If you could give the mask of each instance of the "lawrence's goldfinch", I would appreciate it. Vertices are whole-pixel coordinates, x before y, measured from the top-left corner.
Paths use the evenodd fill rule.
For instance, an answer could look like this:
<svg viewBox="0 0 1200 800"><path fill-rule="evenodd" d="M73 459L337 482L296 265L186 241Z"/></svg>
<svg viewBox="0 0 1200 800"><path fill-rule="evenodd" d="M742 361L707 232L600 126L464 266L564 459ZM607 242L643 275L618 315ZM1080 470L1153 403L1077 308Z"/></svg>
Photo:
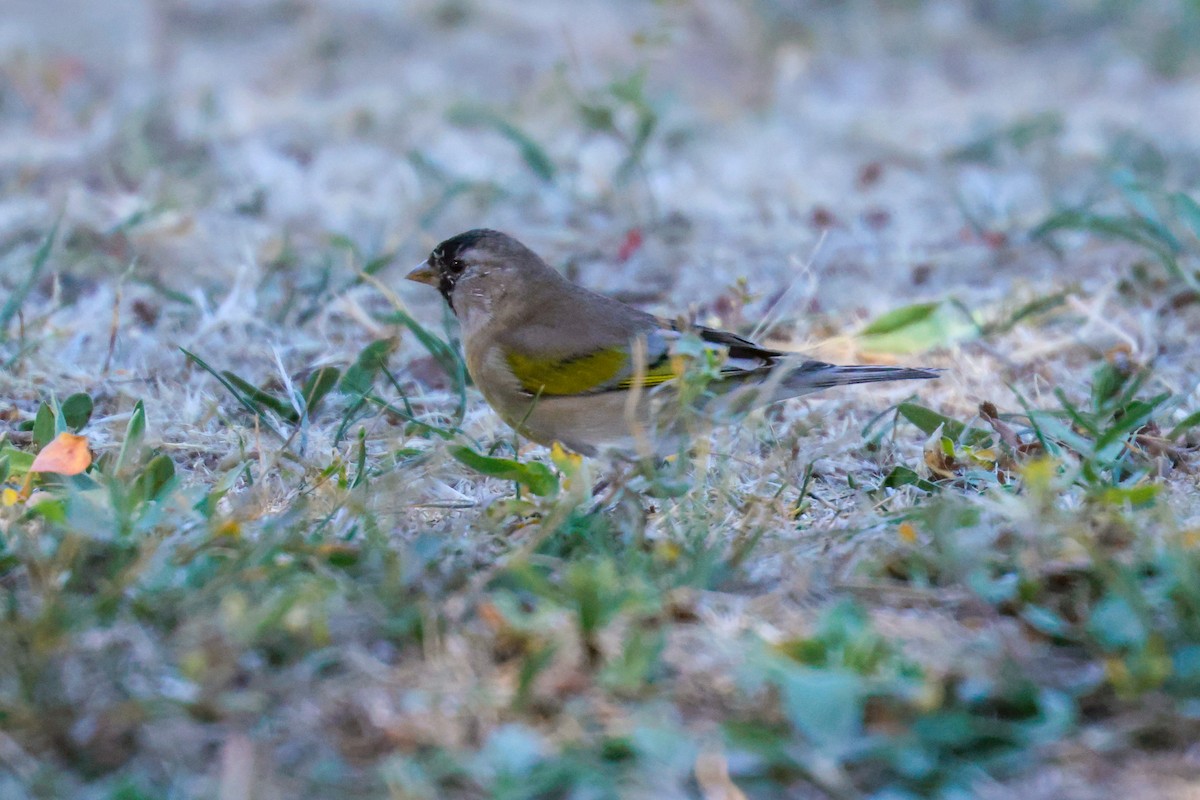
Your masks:
<svg viewBox="0 0 1200 800"><path fill-rule="evenodd" d="M709 382L689 402L705 417L728 421L749 408L837 385L937 377L936 370L882 366L837 366L762 347L735 334L701 327L685 328L569 282L521 243L501 232L477 228L444 240L407 278L438 288L460 322L468 372L490 405L510 425L530 439L547 445L556 442L585 455L607 452L640 456L672 452L691 431L679 403L681 372L699 353L708 363Z"/></svg>

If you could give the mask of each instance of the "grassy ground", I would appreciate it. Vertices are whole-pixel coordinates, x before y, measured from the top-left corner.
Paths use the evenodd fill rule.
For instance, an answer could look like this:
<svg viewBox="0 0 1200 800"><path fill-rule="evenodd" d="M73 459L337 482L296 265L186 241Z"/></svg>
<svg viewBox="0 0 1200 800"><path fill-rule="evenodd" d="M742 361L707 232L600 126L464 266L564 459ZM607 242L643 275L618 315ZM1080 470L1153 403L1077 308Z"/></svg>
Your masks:
<svg viewBox="0 0 1200 800"><path fill-rule="evenodd" d="M0 30L0 797L10 798L523 798L1194 797L1200 790L1200 520L1196 481L1200 359L1200 8L1193 2L655 2L420 1L387 10L356 1L122 0L102 4L9 0ZM436 294L399 278L441 238L482 224L512 232L584 284L665 314L685 314L829 360L943 366L941 381L828 392L761 412L660 469L633 471L516 442L464 380L453 327ZM83 475L30 471L75 432L95 457Z"/></svg>

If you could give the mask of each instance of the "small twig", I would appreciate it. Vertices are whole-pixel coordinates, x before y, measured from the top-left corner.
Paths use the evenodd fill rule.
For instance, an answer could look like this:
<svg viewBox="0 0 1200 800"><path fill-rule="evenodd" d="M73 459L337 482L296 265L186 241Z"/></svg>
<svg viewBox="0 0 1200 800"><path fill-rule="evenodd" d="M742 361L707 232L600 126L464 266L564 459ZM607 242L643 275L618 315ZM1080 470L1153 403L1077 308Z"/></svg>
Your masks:
<svg viewBox="0 0 1200 800"><path fill-rule="evenodd" d="M118 282L115 289L107 350L101 371L102 376L108 377L114 353L118 335L120 320L120 305L122 298L122 284Z"/></svg>

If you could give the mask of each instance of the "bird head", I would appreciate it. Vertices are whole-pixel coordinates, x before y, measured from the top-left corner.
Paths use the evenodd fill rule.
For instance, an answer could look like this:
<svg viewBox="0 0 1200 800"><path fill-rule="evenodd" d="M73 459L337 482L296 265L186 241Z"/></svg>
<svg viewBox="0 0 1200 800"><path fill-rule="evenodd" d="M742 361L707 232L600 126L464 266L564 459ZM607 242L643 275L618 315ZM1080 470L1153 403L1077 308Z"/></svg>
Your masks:
<svg viewBox="0 0 1200 800"><path fill-rule="evenodd" d="M546 273L556 275L536 254L508 235L490 229L474 229L449 238L435 247L427 259L406 275L408 279L437 288L457 316L481 311L490 312L503 295L517 289L530 278Z"/></svg>

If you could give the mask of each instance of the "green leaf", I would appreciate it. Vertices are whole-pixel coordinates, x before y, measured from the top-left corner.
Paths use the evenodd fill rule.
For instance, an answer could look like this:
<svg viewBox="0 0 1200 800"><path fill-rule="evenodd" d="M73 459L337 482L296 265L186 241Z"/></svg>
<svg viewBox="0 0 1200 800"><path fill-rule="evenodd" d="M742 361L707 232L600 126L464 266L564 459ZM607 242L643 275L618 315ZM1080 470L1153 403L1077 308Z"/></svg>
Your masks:
<svg viewBox="0 0 1200 800"><path fill-rule="evenodd" d="M333 367L321 367L314 371L305 382L301 391L305 409L310 417L312 416L324 398L337 384L340 377L340 371Z"/></svg>
<svg viewBox="0 0 1200 800"><path fill-rule="evenodd" d="M984 326L984 333L988 335L1001 334L1011 331L1021 322L1028 318L1041 315L1065 304L1070 292L1062 291L1049 295L1036 298L1024 304L1010 314L1007 318L991 321Z"/></svg>
<svg viewBox="0 0 1200 800"><path fill-rule="evenodd" d="M1104 403L1117 395L1130 377L1129 373L1120 369L1108 362L1104 362L1095 372L1092 381L1091 392L1094 408L1099 409L1104 408Z"/></svg>
<svg viewBox="0 0 1200 800"><path fill-rule="evenodd" d="M359 259L360 255L357 244L347 235L339 233L334 233L329 235L327 241L331 247L347 251L355 260Z"/></svg>
<svg viewBox="0 0 1200 800"><path fill-rule="evenodd" d="M341 377L338 387L341 393L360 401L371 392L377 371L373 372L368 370L356 363L351 365Z"/></svg>
<svg viewBox="0 0 1200 800"><path fill-rule="evenodd" d="M243 401L247 400L252 404L257 404L270 409L282 418L295 422L296 414L295 409L289 404L282 400L257 387L228 370L223 370L220 375L241 392ZM255 413L262 413L260 409Z"/></svg>
<svg viewBox="0 0 1200 800"><path fill-rule="evenodd" d="M621 579L612 560L576 561L569 566L564 583L576 607L579 630L586 638L591 638L606 626L621 609Z"/></svg>
<svg viewBox="0 0 1200 800"><path fill-rule="evenodd" d="M1174 440L1183 435L1192 428L1200 424L1200 409L1187 416L1179 423L1173 427L1168 435L1168 439Z"/></svg>
<svg viewBox="0 0 1200 800"><path fill-rule="evenodd" d="M860 335L880 335L894 332L924 321L933 315L940 306L941 302L934 302L907 306L892 310L878 317L870 323L861 331Z"/></svg>
<svg viewBox="0 0 1200 800"><path fill-rule="evenodd" d="M856 675L847 671L798 667L785 670L779 677L778 682L783 698L783 710L795 727L820 747L839 752L855 741L861 733L863 715L864 689L863 681Z"/></svg>
<svg viewBox="0 0 1200 800"><path fill-rule="evenodd" d="M367 462L366 428L360 427L358 433L358 444L355 462L355 476L350 481L349 486L352 490L365 483L368 477Z"/></svg>
<svg viewBox="0 0 1200 800"><path fill-rule="evenodd" d="M219 502L236 484L243 474L248 474L249 464L243 463L221 475L206 495L194 504L193 508L207 519L211 519L216 512Z"/></svg>
<svg viewBox="0 0 1200 800"><path fill-rule="evenodd" d="M1194 686L1200 682L1200 644L1190 644L1179 648L1172 654L1172 672L1174 680L1186 682Z"/></svg>
<svg viewBox="0 0 1200 800"><path fill-rule="evenodd" d="M409 315L401 311L397 311L381 320L394 324L398 323L406 327L435 359L442 370L449 378L458 401L454 416L456 426L462 421L467 405L466 393L469 377L461 354L456 347L436 336Z"/></svg>
<svg viewBox="0 0 1200 800"><path fill-rule="evenodd" d="M551 159L543 148L523 131L514 125L498 119L494 127L499 133L517 146L519 154L528 167L544 182L551 182L554 178L556 169Z"/></svg>
<svg viewBox="0 0 1200 800"><path fill-rule="evenodd" d="M1150 422L1160 404L1170 397L1166 393L1146 401L1135 401L1127 406L1118 420L1098 437L1094 446L1095 457L1102 461L1110 461L1118 457L1124 452L1126 444L1130 436Z"/></svg>
<svg viewBox="0 0 1200 800"><path fill-rule="evenodd" d="M615 130L615 119L613 110L607 106L595 104L580 103L577 108L585 125L592 130L610 132Z"/></svg>
<svg viewBox="0 0 1200 800"><path fill-rule="evenodd" d="M1174 252L1179 252L1182 248L1178 240L1162 221L1161 214L1136 176L1127 170L1119 169L1112 174L1112 180L1125 201L1134 212L1141 225L1155 237Z"/></svg>
<svg viewBox="0 0 1200 800"><path fill-rule="evenodd" d="M154 277L141 276L135 275L130 280L136 284L145 286L151 289L166 300L188 306L195 306L196 302L193 298L184 293L171 289L163 284L158 278Z"/></svg>
<svg viewBox="0 0 1200 800"><path fill-rule="evenodd" d="M557 650L556 646L552 643L534 645L523 657L518 673L515 705L522 707L527 705L531 696L536 678L550 665Z"/></svg>
<svg viewBox="0 0 1200 800"><path fill-rule="evenodd" d="M394 338L375 340L367 345L359 354L355 362L349 366L341 376L337 385L339 392L350 400L335 436L335 441L340 442L345 433L355 421L358 413L372 395L372 391L379 373L386 368L387 359L398 344L398 340Z"/></svg>
<svg viewBox="0 0 1200 800"><path fill-rule="evenodd" d="M1070 630L1070 626L1059 614L1044 607L1035 605L1027 605L1021 612L1020 617L1033 628L1047 635L1061 638L1066 637Z"/></svg>
<svg viewBox="0 0 1200 800"><path fill-rule="evenodd" d="M1121 217L1101 215L1079 210L1066 210L1054 214L1030 232L1033 239L1044 238L1058 231L1082 231L1130 242L1151 250L1168 266L1174 265L1174 258L1179 246L1172 238L1164 237L1163 231L1151 222L1140 217Z"/></svg>
<svg viewBox="0 0 1200 800"><path fill-rule="evenodd" d="M899 414L927 435L931 435L941 427L942 435L954 442L974 446L978 446L991 439L991 433L980 428L970 427L961 422L948 417L923 406L913 403L902 403L896 408Z"/></svg>
<svg viewBox="0 0 1200 800"><path fill-rule="evenodd" d="M1020 152L1039 139L1057 137L1064 127L1061 115L1054 112L1043 112L1021 118L1009 125L992 130L951 152L949 158L955 161L968 161L993 162L1004 147L1010 147Z"/></svg>
<svg viewBox="0 0 1200 800"><path fill-rule="evenodd" d="M457 386L465 382L465 366L459 353L455 347L435 335L409 315L402 311L396 311L380 319L390 324L400 324L408 329L434 358L445 373Z"/></svg>
<svg viewBox="0 0 1200 800"><path fill-rule="evenodd" d="M146 419L143 401L138 400L135 405L126 429L125 435L113 470L113 474L120 474L124 468L130 465L131 461L141 444L146 429Z"/></svg>
<svg viewBox="0 0 1200 800"><path fill-rule="evenodd" d="M32 432L32 439L40 451L55 438L55 416L48 403L43 402L39 406L35 416Z"/></svg>
<svg viewBox="0 0 1200 800"><path fill-rule="evenodd" d="M899 488L905 486L914 486L926 492L933 493L939 490L937 484L920 477L914 470L903 466L897 466L888 474L880 484L880 488Z"/></svg>
<svg viewBox="0 0 1200 800"><path fill-rule="evenodd" d="M287 437L263 414L262 409L224 374L219 372L198 356L184 348L180 347L180 351L192 362L211 375L251 414L258 418L265 427L279 438L286 441Z"/></svg>
<svg viewBox="0 0 1200 800"><path fill-rule="evenodd" d="M980 333L980 327L967 311L956 303L935 302L918 304L895 309L878 317L861 330L858 335L860 347L867 352L911 354L977 337Z"/></svg>
<svg viewBox="0 0 1200 800"><path fill-rule="evenodd" d="M1200 240L1200 203L1183 193L1178 193L1171 196L1172 210L1188 227L1196 238Z"/></svg>
<svg viewBox="0 0 1200 800"><path fill-rule="evenodd" d="M63 413L62 407L56 396L52 394L50 404L53 413L54 427L54 436L56 437L60 434L68 431L68 426Z"/></svg>
<svg viewBox="0 0 1200 800"><path fill-rule="evenodd" d="M643 68L634 71L625 78L612 81L609 85L609 91L613 97L635 107L644 107L648 105L645 95L645 87L647 75L647 71Z"/></svg>
<svg viewBox="0 0 1200 800"><path fill-rule="evenodd" d="M167 455L159 454L152 458L134 480L132 493L135 498L141 501L150 501L158 499L168 485L174 480L175 472L173 461Z"/></svg>
<svg viewBox="0 0 1200 800"><path fill-rule="evenodd" d="M1104 648L1111 650L1141 647L1146 641L1148 633L1142 620L1128 601L1119 596L1109 595L1099 602L1093 610L1087 625L1089 633L1097 639Z"/></svg>
<svg viewBox="0 0 1200 800"><path fill-rule="evenodd" d="M341 377L338 389L341 393L359 399L369 393L379 372L386 364L388 358L397 346L397 340L390 338L373 341L361 350L355 362L351 365Z"/></svg>
<svg viewBox="0 0 1200 800"><path fill-rule="evenodd" d="M1162 487L1162 484L1145 483L1130 487L1106 487L1101 495L1101 499L1105 504L1119 508L1127 505L1133 508L1146 508L1154 505Z"/></svg>
<svg viewBox="0 0 1200 800"><path fill-rule="evenodd" d="M396 251L383 253L368 260L360 270L367 275L374 275L394 261L397 255Z"/></svg>
<svg viewBox="0 0 1200 800"><path fill-rule="evenodd" d="M90 419L94 408L93 400L85 393L77 393L68 397L61 405L64 419L67 427L77 432L85 426Z"/></svg>
<svg viewBox="0 0 1200 800"><path fill-rule="evenodd" d="M478 453L467 446L451 446L448 451L451 456L464 465L484 475L505 480L511 480L525 487L532 493L539 496L546 496L555 493L559 487L556 475L545 465L537 462L523 463L515 460L486 456Z"/></svg>
<svg viewBox="0 0 1200 800"><path fill-rule="evenodd" d="M639 108L636 130L633 140L628 146L628 152L614 173L614 180L619 184L626 182L641 162L652 135L657 126L657 116L647 108Z"/></svg>
<svg viewBox="0 0 1200 800"><path fill-rule="evenodd" d="M23 451L6 445L0 448L0 460L4 460L8 463L10 472L23 474L28 472L35 458L34 454Z"/></svg>
<svg viewBox="0 0 1200 800"><path fill-rule="evenodd" d="M661 629L635 626L625 638L620 649L605 667L601 679L603 684L620 692L635 692L640 690L654 678L655 674L660 668L662 652L666 641L665 633Z"/></svg>
<svg viewBox="0 0 1200 800"><path fill-rule="evenodd" d="M556 171L554 164L543 148L526 133L515 125L494 112L486 109L464 106L460 106L451 110L448 116L451 122L464 126L490 128L515 145L523 161L539 178L546 182L552 181Z"/></svg>
<svg viewBox="0 0 1200 800"><path fill-rule="evenodd" d="M1061 414L1052 411L1030 410L1028 413L1031 424L1037 432L1039 439L1049 452L1055 452L1058 444L1064 445L1071 450L1080 455L1090 455L1093 451L1093 442L1078 433L1065 422Z"/></svg>

